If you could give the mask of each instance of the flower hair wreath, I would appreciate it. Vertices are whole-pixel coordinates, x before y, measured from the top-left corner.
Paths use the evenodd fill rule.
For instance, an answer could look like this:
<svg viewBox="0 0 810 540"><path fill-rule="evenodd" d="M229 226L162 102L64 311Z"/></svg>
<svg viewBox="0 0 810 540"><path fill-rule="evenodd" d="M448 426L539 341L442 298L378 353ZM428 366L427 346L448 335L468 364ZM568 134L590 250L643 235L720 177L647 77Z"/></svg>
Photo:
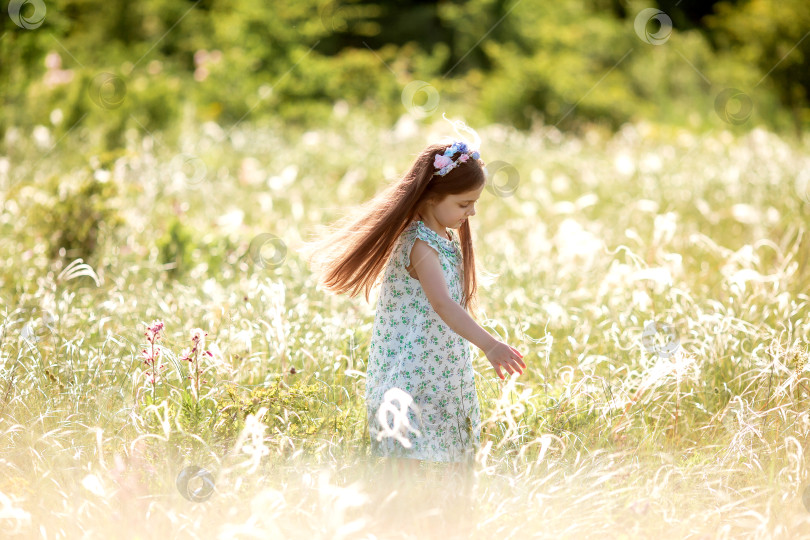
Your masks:
<svg viewBox="0 0 810 540"><path fill-rule="evenodd" d="M471 150L464 142L454 142L442 155L436 154L434 161L434 167L439 170L433 175L443 176L461 164L467 162L471 156L472 159L479 159L479 152ZM457 152L461 152L461 155L455 161L450 157Z"/></svg>

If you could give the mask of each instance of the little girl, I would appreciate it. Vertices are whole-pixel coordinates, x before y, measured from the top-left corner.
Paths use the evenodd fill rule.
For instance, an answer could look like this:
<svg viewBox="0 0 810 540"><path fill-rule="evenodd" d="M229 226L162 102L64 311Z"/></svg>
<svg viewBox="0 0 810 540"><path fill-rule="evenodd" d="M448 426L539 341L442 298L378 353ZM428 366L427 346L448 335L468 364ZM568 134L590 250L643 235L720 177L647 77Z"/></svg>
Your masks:
<svg viewBox="0 0 810 540"><path fill-rule="evenodd" d="M321 283L329 290L339 293L349 292L352 298L365 288L366 300L382 272L382 284L372 331L366 379L366 402L372 453L377 456L409 458L411 471L419 460L471 465L475 450L480 444L480 413L471 358L470 341L484 352L500 378L504 379L503 371L520 374L526 366L519 351L490 335L469 314L475 310L476 281L473 245L469 222L486 181L478 153L462 142L429 145L417 158L406 175L367 204L359 217L344 218L337 232L319 244L317 255L325 260Z"/></svg>

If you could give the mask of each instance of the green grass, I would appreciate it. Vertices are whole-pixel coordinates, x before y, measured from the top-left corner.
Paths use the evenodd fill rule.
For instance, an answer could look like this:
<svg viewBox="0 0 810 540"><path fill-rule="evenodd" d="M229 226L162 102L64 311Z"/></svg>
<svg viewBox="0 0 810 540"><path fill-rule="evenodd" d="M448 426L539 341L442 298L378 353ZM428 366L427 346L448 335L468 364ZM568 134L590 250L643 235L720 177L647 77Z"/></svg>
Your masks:
<svg viewBox="0 0 810 540"><path fill-rule="evenodd" d="M237 127L223 142L212 124L184 127L179 149L129 131L127 148L112 155L95 153L93 142L73 134L48 151L24 136L4 150L8 166L0 225L0 357L3 363L0 384L0 529L5 536L146 538L172 534L182 537L396 538L455 530L462 538L525 537L787 536L809 526L801 498L807 476L807 384L810 181L807 142L787 141L761 130L697 134L638 124L611 136L595 130L577 138L548 129L524 134L497 125L481 128L483 160L512 163L520 178L511 197L485 189L472 224L478 260L491 279L480 288L483 325L522 352L529 368L517 379L501 382L478 349L474 364L484 423L475 467L474 513L449 503L440 467L430 466L415 493L386 475L368 453L363 378L374 309L361 298L335 297L320 289L298 250L319 228L402 174L425 142L447 134L439 123L400 138L355 114L315 132L299 133L281 126ZM72 187L91 177L117 185L103 207L120 215L123 226L101 231L95 250L65 272L80 250L50 259L51 229L72 226L38 219L43 204L82 205L68 196ZM154 393L144 378L145 324L162 319L165 372ZM207 502L189 502L175 488L177 474L192 463L212 471L216 491ZM205 380L198 397L192 390L182 353L197 327L206 331ZM646 323L653 320L672 325L679 347L672 357L656 356L641 339ZM287 252L279 265L267 264L277 252L255 246L262 233L281 239ZM197 156L190 168L175 160L180 152ZM259 424L251 414L268 411Z"/></svg>

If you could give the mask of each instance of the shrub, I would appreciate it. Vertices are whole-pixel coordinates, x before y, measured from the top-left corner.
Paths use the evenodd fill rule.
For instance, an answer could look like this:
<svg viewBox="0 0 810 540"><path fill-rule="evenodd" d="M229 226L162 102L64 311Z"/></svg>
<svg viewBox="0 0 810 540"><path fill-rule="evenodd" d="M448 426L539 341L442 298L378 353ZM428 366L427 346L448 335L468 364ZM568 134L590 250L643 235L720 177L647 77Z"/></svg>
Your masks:
<svg viewBox="0 0 810 540"><path fill-rule="evenodd" d="M174 264L167 269L170 278L174 278L183 274L191 268L193 263L192 254L196 244L194 236L194 230L182 223L175 215L170 223L167 232L157 240L157 244L159 251L159 259L162 264Z"/></svg>
<svg viewBox="0 0 810 540"><path fill-rule="evenodd" d="M120 215L117 202L118 186L114 181L101 181L90 175L77 183L63 182L59 176L53 175L44 190L44 197L38 198L30 208L28 222L37 233L44 238L48 245L48 252L52 259L59 257L63 248L64 256L70 259L82 258L89 263L97 259L97 251L104 241L126 222Z"/></svg>
<svg viewBox="0 0 810 540"><path fill-rule="evenodd" d="M315 384L305 384L300 380L290 385L282 384L280 380L274 385L254 388L248 392L231 384L224 386L228 398L217 402L217 410L221 419L214 432L225 440L235 438L244 427L246 416L257 413L260 408L265 407L268 409L260 420L267 425L269 434L282 434L302 441L305 448L309 448L319 441L312 436L324 428L334 424L336 420L326 417L320 418L314 412L318 399L319 387Z"/></svg>

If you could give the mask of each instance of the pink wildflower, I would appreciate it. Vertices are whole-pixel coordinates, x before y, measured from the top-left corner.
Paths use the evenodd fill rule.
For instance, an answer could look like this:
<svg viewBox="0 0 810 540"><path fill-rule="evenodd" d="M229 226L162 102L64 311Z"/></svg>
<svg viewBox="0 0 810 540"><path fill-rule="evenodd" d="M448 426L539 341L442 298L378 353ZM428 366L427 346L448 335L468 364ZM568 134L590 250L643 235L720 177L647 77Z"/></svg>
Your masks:
<svg viewBox="0 0 810 540"><path fill-rule="evenodd" d="M442 155L436 155L434 161L434 167L440 169L452 163L452 158Z"/></svg>
<svg viewBox="0 0 810 540"><path fill-rule="evenodd" d="M194 328L191 332L191 338L193 342L198 342L202 340L207 334L206 332L199 328Z"/></svg>
<svg viewBox="0 0 810 540"><path fill-rule="evenodd" d="M164 326L163 322L159 320L154 320L151 324L147 325L147 329L144 334L149 344L148 348L142 350L142 355L144 363L151 369L146 372L147 381L152 385L153 395L155 391L155 386L157 382L157 373L165 368L165 364L156 365L162 354L162 347L156 343L161 338L160 333Z"/></svg>
<svg viewBox="0 0 810 540"><path fill-rule="evenodd" d="M192 348L184 350L183 359L190 362L190 375L187 377L192 380L192 386L194 390L195 396L199 396L200 386L200 375L204 372L199 366L199 357L201 353L213 357L212 353L207 350L202 350L204 347L204 339L208 334L200 328L193 328L191 334ZM208 381L204 380L201 382L205 383Z"/></svg>

